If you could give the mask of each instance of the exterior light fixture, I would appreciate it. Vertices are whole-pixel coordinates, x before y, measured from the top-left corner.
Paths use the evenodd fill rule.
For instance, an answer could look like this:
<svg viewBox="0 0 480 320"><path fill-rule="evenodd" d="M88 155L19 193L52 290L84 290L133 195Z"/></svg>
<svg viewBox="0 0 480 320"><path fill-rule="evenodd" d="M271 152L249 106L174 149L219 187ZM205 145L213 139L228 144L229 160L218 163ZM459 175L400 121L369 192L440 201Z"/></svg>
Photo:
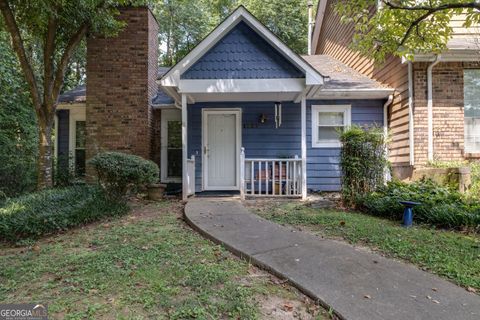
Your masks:
<svg viewBox="0 0 480 320"><path fill-rule="evenodd" d="M265 114L263 113L262 113L259 118L259 122L263 124L267 122L267 118Z"/></svg>

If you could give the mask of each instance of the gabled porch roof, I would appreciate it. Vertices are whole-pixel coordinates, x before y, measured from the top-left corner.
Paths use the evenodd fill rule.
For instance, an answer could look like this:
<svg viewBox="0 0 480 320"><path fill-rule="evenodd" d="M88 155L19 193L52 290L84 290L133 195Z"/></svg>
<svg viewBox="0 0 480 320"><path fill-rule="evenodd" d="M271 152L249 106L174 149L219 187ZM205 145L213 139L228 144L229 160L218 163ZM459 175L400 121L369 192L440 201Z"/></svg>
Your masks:
<svg viewBox="0 0 480 320"><path fill-rule="evenodd" d="M163 76L160 82L167 92L179 103L181 94L186 94L190 103L197 101L234 101L239 99L244 100L297 100L309 89L314 86L320 86L324 84L324 76L314 68L300 56L294 52L241 5L216 28L186 56ZM204 77L197 75L202 69L202 65L195 64L203 57L208 55L212 56L211 50L217 48L220 41L236 28L246 28L253 30L253 35L261 40L256 42L260 47L265 45L259 42L265 42L272 49L268 51L273 57L270 62L267 57L258 59L257 63L247 60L241 61L235 60L236 66L241 66L241 70L237 73L227 72L217 72L217 77L209 76L207 69ZM239 45L232 44L232 50L243 50L241 42ZM248 69L256 69L257 75L248 76ZM268 69L262 70L261 66L268 66L273 63L278 65ZM229 59L228 54L236 54L224 51L225 59ZM286 70L279 70L278 66L283 64ZM273 74L270 69L276 70L278 74ZM259 53L263 53L261 47Z"/></svg>

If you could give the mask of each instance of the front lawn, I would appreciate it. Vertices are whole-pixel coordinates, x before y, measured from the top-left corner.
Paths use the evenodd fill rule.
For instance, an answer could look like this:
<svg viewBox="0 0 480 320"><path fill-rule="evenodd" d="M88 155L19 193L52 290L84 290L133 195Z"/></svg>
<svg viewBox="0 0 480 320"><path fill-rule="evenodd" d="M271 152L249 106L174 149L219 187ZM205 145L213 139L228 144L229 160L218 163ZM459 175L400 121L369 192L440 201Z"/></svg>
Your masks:
<svg viewBox="0 0 480 320"><path fill-rule="evenodd" d="M441 230L417 225L408 229L401 227L399 222L379 218L360 213L329 210L315 209L297 202L280 203L266 202L257 202L254 207L261 216L281 224L293 225L311 231L316 234L327 237L342 238L353 244L366 246L387 256L403 259L413 263L423 269L437 274L465 287L470 287L471 291L480 289L480 237L476 234L464 234L457 232Z"/></svg>
<svg viewBox="0 0 480 320"><path fill-rule="evenodd" d="M153 204L134 204L131 214L69 231L63 234L45 238L26 247L16 247L6 244L0 245L0 303L31 302L47 302L51 318L80 319L140 319L144 318L193 319L249 319L253 318L272 319L326 319L329 315L300 293L276 278L236 258L222 248L203 238L193 231L181 220L182 206L178 201L167 201Z"/></svg>

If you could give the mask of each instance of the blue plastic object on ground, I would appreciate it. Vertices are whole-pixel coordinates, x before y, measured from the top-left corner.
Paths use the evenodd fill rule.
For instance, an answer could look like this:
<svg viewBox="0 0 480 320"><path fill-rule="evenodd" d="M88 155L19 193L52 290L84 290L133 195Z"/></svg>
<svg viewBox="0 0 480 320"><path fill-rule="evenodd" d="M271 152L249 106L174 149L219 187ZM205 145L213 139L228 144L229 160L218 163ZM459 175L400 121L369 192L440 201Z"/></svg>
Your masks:
<svg viewBox="0 0 480 320"><path fill-rule="evenodd" d="M413 207L421 204L421 203L410 201L400 201L400 204L404 205L405 209L404 208L403 219L403 226L406 227L411 227L413 223Z"/></svg>

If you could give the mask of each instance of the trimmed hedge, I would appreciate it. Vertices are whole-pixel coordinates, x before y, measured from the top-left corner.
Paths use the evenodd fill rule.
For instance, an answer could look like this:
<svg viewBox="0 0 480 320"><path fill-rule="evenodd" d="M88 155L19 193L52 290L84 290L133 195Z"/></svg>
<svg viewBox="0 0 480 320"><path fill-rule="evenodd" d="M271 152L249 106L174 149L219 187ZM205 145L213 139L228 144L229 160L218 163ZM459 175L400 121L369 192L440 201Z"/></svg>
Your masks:
<svg viewBox="0 0 480 320"><path fill-rule="evenodd" d="M424 180L408 184L398 181L391 181L385 186L378 187L376 191L357 198L357 206L362 210L373 215L398 220L402 219L404 207L398 202L403 200L420 202L422 204L414 208L414 221L431 224L440 227L456 228L461 227L467 227L480 228L480 203L475 201L468 201L463 198L461 194L446 187L441 186L430 180Z"/></svg>
<svg viewBox="0 0 480 320"><path fill-rule="evenodd" d="M128 211L128 207L124 204L108 200L100 188L96 186L91 186L86 185L52 189L33 193L16 198L9 199L0 208L0 240L5 241L15 241L26 238L37 238L41 236L66 230L70 228L92 222L100 219L104 217L121 215Z"/></svg>
<svg viewBox="0 0 480 320"><path fill-rule="evenodd" d="M95 169L100 185L105 191L108 197L117 201L124 200L130 191L149 184L157 182L159 178L159 168L153 161L146 160L139 156L116 152L105 152L96 155L89 162Z"/></svg>

